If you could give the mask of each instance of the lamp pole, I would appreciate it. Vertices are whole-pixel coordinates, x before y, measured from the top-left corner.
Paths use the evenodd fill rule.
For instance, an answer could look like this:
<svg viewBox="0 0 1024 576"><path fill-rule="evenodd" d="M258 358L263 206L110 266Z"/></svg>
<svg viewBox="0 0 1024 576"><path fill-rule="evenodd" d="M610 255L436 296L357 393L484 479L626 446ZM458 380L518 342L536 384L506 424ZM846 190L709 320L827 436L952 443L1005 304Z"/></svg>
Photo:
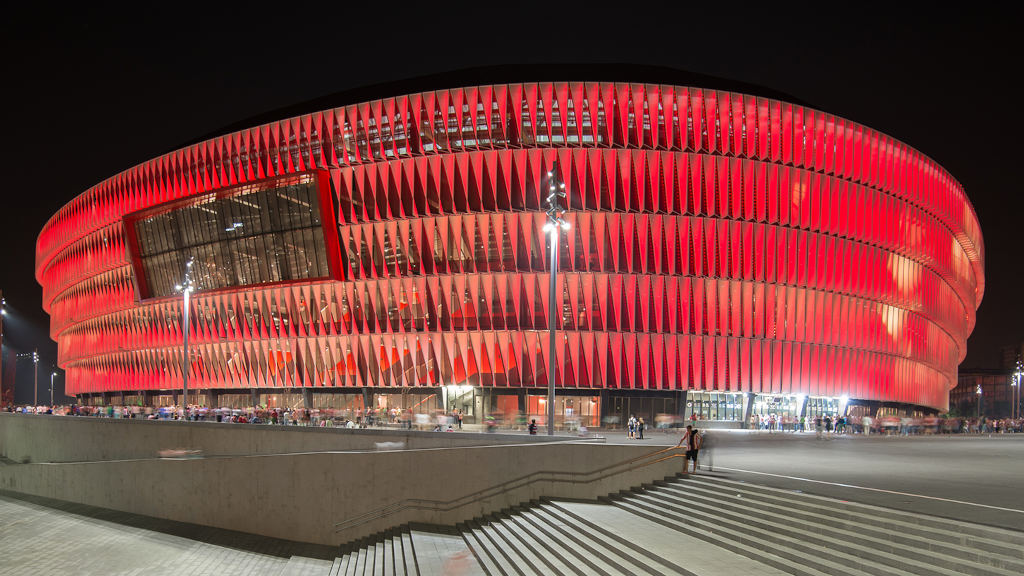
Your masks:
<svg viewBox="0 0 1024 576"><path fill-rule="evenodd" d="M54 403L54 378L58 375L55 371L51 373L50 399L51 401L50 406L52 410Z"/></svg>
<svg viewBox="0 0 1024 576"><path fill-rule="evenodd" d="M194 260L194 256L187 259L185 273L184 284L178 287L182 290L183 296L183 345L184 349L183 364L183 387L182 410L182 419L187 421L188 384L188 380L190 364L189 359L189 320L190 294L194 290L191 271Z"/></svg>
<svg viewBox="0 0 1024 576"><path fill-rule="evenodd" d="M549 193L546 199L548 206L546 213L549 218L542 229L550 234L551 250L550 262L551 266L549 304L549 361L547 406L548 436L554 435L555 385L556 363L556 309L559 229L568 230L571 226L563 217L566 211L563 201L566 196L565 190L565 184L559 180L557 161L552 163L551 167L547 174L547 179L549 183Z"/></svg>
<svg viewBox="0 0 1024 576"><path fill-rule="evenodd" d="M4 382L4 366L3 333L4 319L6 316L6 301L2 294L2 290L0 290L0 408L3 407L4 396L3 395L5 391ZM13 392L12 394L11 402L13 405Z"/></svg>
<svg viewBox="0 0 1024 576"><path fill-rule="evenodd" d="M34 374L34 398L33 407L38 406L38 361L39 363L38 349L36 348L33 352Z"/></svg>
<svg viewBox="0 0 1024 576"><path fill-rule="evenodd" d="M981 414L982 389L982 387L979 383L976 388L977 402L977 417L980 421ZM980 429L980 422L979 423L979 431Z"/></svg>
<svg viewBox="0 0 1024 576"><path fill-rule="evenodd" d="M1022 378L1024 378L1024 366L1020 357L1018 357L1013 375L1013 392L1012 390L1013 407L1011 411L1011 416L1014 420L1020 418L1020 391L1022 382Z"/></svg>

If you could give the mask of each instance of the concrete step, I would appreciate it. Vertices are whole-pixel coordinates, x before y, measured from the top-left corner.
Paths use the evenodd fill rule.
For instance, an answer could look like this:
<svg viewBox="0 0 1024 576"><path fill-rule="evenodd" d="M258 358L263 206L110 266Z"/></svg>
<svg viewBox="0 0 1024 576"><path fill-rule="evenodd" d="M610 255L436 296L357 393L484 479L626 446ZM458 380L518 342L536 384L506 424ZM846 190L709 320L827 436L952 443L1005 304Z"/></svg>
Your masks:
<svg viewBox="0 0 1024 576"><path fill-rule="evenodd" d="M473 522L473 533L480 545L480 551L489 559L488 566L496 570L495 574L503 576L518 576L521 572L516 566L514 551L508 547L503 538L496 532L488 519L480 519Z"/></svg>
<svg viewBox="0 0 1024 576"><path fill-rule="evenodd" d="M372 558L373 564L367 568L371 568L370 574L374 575L374 576L387 574L386 570L387 568L384 554L385 548L385 544L383 540L374 543Z"/></svg>
<svg viewBox="0 0 1024 576"><path fill-rule="evenodd" d="M721 479L702 477L676 483L680 486L693 486L723 493L733 497L737 495L759 502L783 505L795 512L806 513L832 518L834 522L872 526L877 530L899 535L898 542L916 538L935 546L945 543L975 551L972 555L980 562L1003 568L1014 570L1019 561L1024 560L1024 543L1017 543L1024 535L1013 531L909 512L896 511L876 506L838 500L792 491Z"/></svg>
<svg viewBox="0 0 1024 576"><path fill-rule="evenodd" d="M594 546L613 552L636 567L635 573L647 573L655 576L663 574L676 573L686 573L681 567L659 557L638 552L637 548L626 542L627 540L642 541L643 534L632 534L630 539L620 535L616 536L601 530L595 530L589 523L583 522L575 515L568 512L566 508L553 503L543 505L542 509L552 516L568 524L574 525L579 533L587 536Z"/></svg>
<svg viewBox="0 0 1024 576"><path fill-rule="evenodd" d="M587 528L547 504L530 509L530 514L539 521L542 521L571 541L570 546L581 548L581 553L597 557L611 568L611 574L623 574L627 575L642 574L659 574L664 572L652 571L650 565L642 559L637 559L630 551L623 551L620 546L593 533Z"/></svg>
<svg viewBox="0 0 1024 576"><path fill-rule="evenodd" d="M374 574L380 574L384 576L394 576L394 553L391 547L391 538L385 538L377 544L377 557L374 562Z"/></svg>
<svg viewBox="0 0 1024 576"><path fill-rule="evenodd" d="M733 530L716 522L709 522L699 517L681 514L648 501L638 499L632 496L622 495L610 500L613 504L642 517L670 528L701 539L761 562L780 570L800 576L818 576L825 574L844 576L866 576L875 572L865 571L854 565L833 560L826 555L807 555Z"/></svg>
<svg viewBox="0 0 1024 576"><path fill-rule="evenodd" d="M367 555L366 564L363 571L364 576L375 576L378 574L382 574L384 572L379 572L381 562L380 557L380 551L383 545L379 542L375 542L375 543L367 547Z"/></svg>
<svg viewBox="0 0 1024 576"><path fill-rule="evenodd" d="M536 551L540 553L541 557L547 559L553 571L548 573L587 576L595 572L580 558L578 552L570 547L563 546L560 540L550 538L527 520L520 509L516 514L510 515L505 521L516 534Z"/></svg>
<svg viewBox="0 0 1024 576"><path fill-rule="evenodd" d="M376 561L377 549L377 543L375 542L367 545L363 569L361 574L364 576L370 576L375 575L374 566Z"/></svg>
<svg viewBox="0 0 1024 576"><path fill-rule="evenodd" d="M772 527L783 526L807 530L838 541L852 543L977 576L1013 576L1024 573L1024 561L964 545L948 543L949 539L959 541L955 534L942 539L943 532L932 528L923 528L915 524L903 524L896 529L875 527L876 516L854 515L843 520L818 512L810 512L792 504L801 501L801 494L758 498L756 494L729 486L725 489L710 489L706 482L679 482L656 488L651 491L675 495L689 502L704 502L713 509L748 516L755 505L761 519L770 514Z"/></svg>
<svg viewBox="0 0 1024 576"><path fill-rule="evenodd" d="M516 524L510 521L508 515L503 514L494 516L492 525L506 540L513 551L529 565L532 570L529 574L550 573L554 570L553 565L557 564L562 571L557 573L565 573L565 567L560 562L554 563L550 560L548 555L544 554L544 547L538 547L536 542L527 537L522 531L518 529Z"/></svg>
<svg viewBox="0 0 1024 576"><path fill-rule="evenodd" d="M552 546L537 537L529 523L520 522L518 512L508 515L503 515L499 518L499 522L507 535L511 535L515 539L514 547L522 554L529 557L536 558L538 562L539 573L552 574L573 574L578 573L570 560L567 565L566 561L570 559L572 555L566 555L568 551L558 546Z"/></svg>
<svg viewBox="0 0 1024 576"><path fill-rule="evenodd" d="M279 572L279 576L300 576L322 574L330 574L333 564L332 562L327 560L300 556L291 556L288 561Z"/></svg>
<svg viewBox="0 0 1024 576"><path fill-rule="evenodd" d="M706 476L695 476L675 482L689 482L702 483L722 489L740 488L766 497L800 494L804 506L817 509L824 514L845 518L847 514L869 515L878 521L903 523L898 529L905 529L908 524L961 535L962 543L971 537L1007 544L1007 550L1012 550L1011 556L1024 559L1024 533L1020 532L944 518L847 501L842 501L820 496L721 478L714 478Z"/></svg>
<svg viewBox="0 0 1024 576"><path fill-rule="evenodd" d="M826 552L833 559L847 566L854 566L861 570L880 575L900 575L907 574L957 576L956 572L937 565L919 561L849 542L821 536L805 529L775 525L761 518L758 510L749 510L745 515L727 512L691 499L684 499L659 491L638 492L634 497L691 517L702 517L705 521L728 527L735 532L774 546L778 549L791 551L787 555L794 559L810 555L819 555Z"/></svg>
<svg viewBox="0 0 1024 576"><path fill-rule="evenodd" d="M485 576L485 572L477 561L461 536L453 534L443 534L418 530L411 530L410 534L419 574L427 575L440 574L456 574L480 576Z"/></svg>
<svg viewBox="0 0 1024 576"><path fill-rule="evenodd" d="M624 573L618 566L600 554L594 554L578 545L564 534L561 530L549 523L549 519L545 516L539 516L535 508L520 511L517 515L521 522L530 526L539 538L554 545L556 542L560 548L566 552L565 557L574 559L574 565L581 567L585 574L597 574L603 576L612 576Z"/></svg>
<svg viewBox="0 0 1024 576"><path fill-rule="evenodd" d="M702 576L733 576L737 574L756 574L760 576L780 576L791 573L782 571L688 534L684 531L668 530L663 526L619 507L603 504L557 501L550 502L593 530L603 532L607 537L617 538L636 553L650 557L671 568L673 574L698 574Z"/></svg>
<svg viewBox="0 0 1024 576"><path fill-rule="evenodd" d="M491 549L493 545L488 537L482 533L482 529L477 521L470 521L461 526L464 541L465 540L467 545L473 552L478 562L484 570L490 576L509 576L501 566L502 564L492 554L495 552Z"/></svg>
<svg viewBox="0 0 1024 576"><path fill-rule="evenodd" d="M390 538L384 538L378 545L380 562L379 567L375 570L375 574L387 576L394 576L395 572L395 561L393 553L392 543Z"/></svg>
<svg viewBox="0 0 1024 576"><path fill-rule="evenodd" d="M402 545L402 556L405 572L409 576L420 575L419 569L416 563L415 554L411 535L408 530L404 530L399 534L399 539Z"/></svg>
<svg viewBox="0 0 1024 576"><path fill-rule="evenodd" d="M339 557L334 559L331 569L328 576L343 576L344 573L345 557Z"/></svg>
<svg viewBox="0 0 1024 576"><path fill-rule="evenodd" d="M346 571L344 572L345 576L356 576L357 574L356 570L359 565L359 556L361 549L365 556L365 549L359 548L354 548L347 555ZM357 573L361 576L361 572Z"/></svg>
<svg viewBox="0 0 1024 576"><path fill-rule="evenodd" d="M404 555L401 538L400 534L393 534L390 538L392 551L394 558L394 565L393 572L395 576L411 576L407 574L403 555Z"/></svg>
<svg viewBox="0 0 1024 576"><path fill-rule="evenodd" d="M496 557L504 559L503 570L511 575L524 576L542 573L543 563L531 552L518 546L517 540L500 521L496 515L488 515L482 527L484 532L502 553Z"/></svg>
<svg viewBox="0 0 1024 576"><path fill-rule="evenodd" d="M715 576L738 574L817 576L824 573L835 576L1013 576L1024 574L1024 534L1005 530L703 475L677 479L611 496L602 504L573 501L544 501L459 524L456 531L421 529L390 532L352 543L335 561L313 560L316 566L298 566L309 559L291 558L281 574L324 573L333 576L405 576L454 573L493 576L531 576L537 574L602 575L669 574Z"/></svg>

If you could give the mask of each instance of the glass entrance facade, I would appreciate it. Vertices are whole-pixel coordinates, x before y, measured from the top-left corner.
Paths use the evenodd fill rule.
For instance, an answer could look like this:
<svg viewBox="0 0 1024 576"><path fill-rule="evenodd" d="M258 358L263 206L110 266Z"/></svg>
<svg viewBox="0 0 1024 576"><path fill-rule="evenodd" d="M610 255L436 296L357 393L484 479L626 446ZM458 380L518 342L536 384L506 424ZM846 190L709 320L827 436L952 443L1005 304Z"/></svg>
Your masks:
<svg viewBox="0 0 1024 576"><path fill-rule="evenodd" d="M683 415L684 419L689 421L693 415L699 420L741 421L743 417L746 395L742 393L691 391L687 395L686 408Z"/></svg>
<svg viewBox="0 0 1024 576"><path fill-rule="evenodd" d="M670 397L654 396L630 396L614 395L610 397L610 404L603 420L603 425L608 428L621 428L625 426L631 416L644 419L645 424L648 428L659 427L668 427L679 422L678 397L674 395Z"/></svg>
<svg viewBox="0 0 1024 576"><path fill-rule="evenodd" d="M462 413L464 423L476 423L478 412L478 404L482 399L479 388L472 386L446 386L441 388L442 398L444 409L447 413L458 411Z"/></svg>
<svg viewBox="0 0 1024 576"><path fill-rule="evenodd" d="M595 427L599 425L600 419L600 398L596 396L574 396L556 395L554 414L556 428L562 430L577 430L580 426L589 427ZM526 421L536 419L538 426L547 425L547 395L527 395Z"/></svg>
<svg viewBox="0 0 1024 576"><path fill-rule="evenodd" d="M807 399L806 407L803 415L810 420L819 416L823 417L827 415L834 419L840 415L842 402L841 399L825 397L811 397Z"/></svg>

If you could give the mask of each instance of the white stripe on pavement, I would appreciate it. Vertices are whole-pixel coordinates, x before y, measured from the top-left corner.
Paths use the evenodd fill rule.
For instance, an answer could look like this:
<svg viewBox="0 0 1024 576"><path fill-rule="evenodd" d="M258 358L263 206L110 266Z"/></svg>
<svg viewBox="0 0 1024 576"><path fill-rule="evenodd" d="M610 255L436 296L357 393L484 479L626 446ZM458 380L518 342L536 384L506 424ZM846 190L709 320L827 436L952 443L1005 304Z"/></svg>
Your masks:
<svg viewBox="0 0 1024 576"><path fill-rule="evenodd" d="M983 504L939 497L862 486L798 477L765 472L721 467L716 467L716 469L721 470L777 477L782 478L856 489L879 492L897 495L914 497L992 509L1024 514L1024 510Z"/></svg>

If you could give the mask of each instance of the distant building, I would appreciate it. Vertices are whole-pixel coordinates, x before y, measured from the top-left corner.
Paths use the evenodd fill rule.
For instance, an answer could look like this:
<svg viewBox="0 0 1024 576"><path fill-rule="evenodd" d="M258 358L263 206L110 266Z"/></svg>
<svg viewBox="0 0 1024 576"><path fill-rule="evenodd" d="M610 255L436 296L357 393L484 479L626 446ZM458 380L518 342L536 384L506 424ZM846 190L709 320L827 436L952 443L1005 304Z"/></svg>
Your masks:
<svg viewBox="0 0 1024 576"><path fill-rule="evenodd" d="M958 384L950 393L950 410L959 415L973 417L979 414L978 405L980 400L981 407L980 414L990 418L1005 418L1010 417L1014 398L1012 383L1012 371L1000 369L962 369L958 375ZM980 398L978 393L979 387L981 391Z"/></svg>
<svg viewBox="0 0 1024 576"><path fill-rule="evenodd" d="M1017 361L1022 358L1024 358L1024 341L1023 341L1016 344L1003 346L1001 348L1001 357L1000 368L1004 370L1011 371L1015 369Z"/></svg>
<svg viewBox="0 0 1024 576"><path fill-rule="evenodd" d="M37 269L68 392L85 401L176 402L185 369L201 403L223 405L257 404L462 410L471 423L492 412L546 415L544 388L554 378L558 391L555 418L594 424L641 414L746 422L752 414L807 415L840 412L847 402L945 411L984 290L984 251L978 219L961 185L935 161L891 136L751 87L608 65L604 67L478 71L464 78L439 77L337 97L191 144L114 175L69 202L46 223L37 240ZM549 235L542 232L548 175L555 164L566 191L570 229L559 236L558 341L555 373L548 373ZM195 258L190 357L184 362L181 284L188 259Z"/></svg>

